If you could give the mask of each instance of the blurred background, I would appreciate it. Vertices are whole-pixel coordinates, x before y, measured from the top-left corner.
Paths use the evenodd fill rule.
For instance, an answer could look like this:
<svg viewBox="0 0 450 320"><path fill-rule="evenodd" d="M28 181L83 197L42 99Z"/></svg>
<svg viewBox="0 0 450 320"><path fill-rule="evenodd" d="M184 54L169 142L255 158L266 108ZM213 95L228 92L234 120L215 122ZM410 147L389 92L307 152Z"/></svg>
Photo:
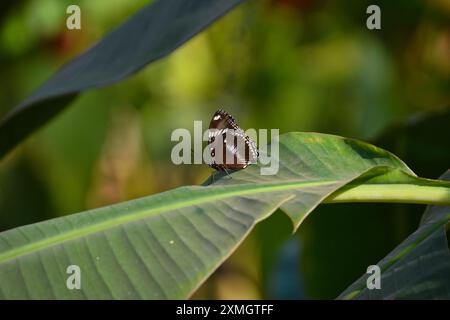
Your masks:
<svg viewBox="0 0 450 320"><path fill-rule="evenodd" d="M394 1L332 0L257 0L240 6L165 59L155 62L128 79L112 86L83 93L61 114L0 161L0 231L43 220L156 193L184 185L201 184L213 171L206 165L175 166L170 160L171 147L170 133L181 126L192 131L194 119L208 122L215 110L221 107L229 111L243 128L279 128L281 133L293 131L314 131L341 135L369 141L397 154L419 175L434 179L450 167L450 0L398 0ZM417 226L425 206L372 204L321 205L305 222L294 236L289 219L281 212L277 212L258 226L239 248L205 283L192 298L197 299L259 298L296 299L334 298L409 235ZM104 0L2 0L0 4L0 117L26 97L63 64L87 48L150 1ZM66 30L66 7L77 3L81 9L81 30ZM377 3L381 8L381 30L366 29L366 7Z"/></svg>

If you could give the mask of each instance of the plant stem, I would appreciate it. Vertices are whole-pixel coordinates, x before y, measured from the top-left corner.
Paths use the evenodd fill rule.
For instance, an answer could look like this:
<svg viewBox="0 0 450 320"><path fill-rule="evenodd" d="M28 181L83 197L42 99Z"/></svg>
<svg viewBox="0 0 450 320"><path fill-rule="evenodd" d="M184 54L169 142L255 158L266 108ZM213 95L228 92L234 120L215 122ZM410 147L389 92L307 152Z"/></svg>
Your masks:
<svg viewBox="0 0 450 320"><path fill-rule="evenodd" d="M363 184L361 185L353 186L349 185L341 189L327 197L324 202L329 203L367 202L381 202L404 203L424 204L445 205L450 205L450 188L442 186L430 186L407 184Z"/></svg>

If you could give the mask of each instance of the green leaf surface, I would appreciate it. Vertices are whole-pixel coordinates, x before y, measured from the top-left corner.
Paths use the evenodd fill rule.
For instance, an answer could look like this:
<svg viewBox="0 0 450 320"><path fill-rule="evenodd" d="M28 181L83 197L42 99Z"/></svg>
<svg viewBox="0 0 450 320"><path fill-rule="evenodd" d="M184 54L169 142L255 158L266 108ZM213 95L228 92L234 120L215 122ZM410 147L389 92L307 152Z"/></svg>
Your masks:
<svg viewBox="0 0 450 320"><path fill-rule="evenodd" d="M450 253L446 234L450 221L450 206L428 206L418 229L388 255L377 264L381 270L381 288L369 290L366 283L369 274L364 275L341 294L337 299L450 299ZM450 181L450 170L440 178Z"/></svg>
<svg viewBox="0 0 450 320"><path fill-rule="evenodd" d="M160 0L152 3L135 14L124 23L101 39L98 43L65 65L28 98L12 110L0 123L0 158L29 134L41 126L62 110L71 102L78 92L111 84L119 81L139 70L149 63L165 56L170 53L209 25L244 0Z"/></svg>
<svg viewBox="0 0 450 320"><path fill-rule="evenodd" d="M176 299L189 297L210 274L228 257L258 222L267 217L279 207L287 213L296 229L312 210L323 201L352 201L355 197L359 200L372 201L385 193L378 192L362 197L357 189L381 184L385 189L396 185L395 180L399 178L400 184L426 190L436 190L438 201L450 203L450 183L416 178L411 170L398 158L386 151L356 140L316 133L291 133L279 136L279 172L273 176L261 176L259 164L221 178L216 175L212 185L182 187L155 195L73 215L13 229L0 234L0 298L45 299ZM66 268L72 264L80 266L82 275L81 290L67 290L66 285ZM407 192L403 195L405 201L420 202ZM347 192L338 192L342 186L347 186Z"/></svg>

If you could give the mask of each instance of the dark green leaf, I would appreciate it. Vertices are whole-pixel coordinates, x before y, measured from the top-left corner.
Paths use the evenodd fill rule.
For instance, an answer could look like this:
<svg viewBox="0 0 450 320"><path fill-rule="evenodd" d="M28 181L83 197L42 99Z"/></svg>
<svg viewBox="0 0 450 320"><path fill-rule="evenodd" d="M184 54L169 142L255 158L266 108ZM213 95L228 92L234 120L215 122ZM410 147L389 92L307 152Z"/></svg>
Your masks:
<svg viewBox="0 0 450 320"><path fill-rule="evenodd" d="M417 230L387 256L377 264L381 270L381 288L369 290L366 284L368 274L364 275L341 294L338 298L343 299L450 299L450 256L446 231L450 222L450 206L429 206L424 215L421 224ZM450 171L440 178L444 180L450 180Z"/></svg>
<svg viewBox="0 0 450 320"><path fill-rule="evenodd" d="M57 114L66 107L78 92L93 88L100 87L122 80L150 63L168 54L201 31L214 21L244 0L159 0L142 9L115 30L103 37L98 43L63 67L28 98L12 110L0 123L0 157L2 157L23 139Z"/></svg>

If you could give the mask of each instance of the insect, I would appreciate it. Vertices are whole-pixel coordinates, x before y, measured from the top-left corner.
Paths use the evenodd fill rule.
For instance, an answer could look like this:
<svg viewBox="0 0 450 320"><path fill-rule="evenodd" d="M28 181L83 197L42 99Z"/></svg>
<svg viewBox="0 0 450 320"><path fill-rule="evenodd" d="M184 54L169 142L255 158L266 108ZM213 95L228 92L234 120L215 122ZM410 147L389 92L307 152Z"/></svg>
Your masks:
<svg viewBox="0 0 450 320"><path fill-rule="evenodd" d="M219 171L225 171L228 175L228 170L238 170L246 168L249 164L256 163L259 154L256 145L237 124L233 117L225 111L220 109L214 113L209 126L208 141L208 146L211 159L209 166Z"/></svg>

